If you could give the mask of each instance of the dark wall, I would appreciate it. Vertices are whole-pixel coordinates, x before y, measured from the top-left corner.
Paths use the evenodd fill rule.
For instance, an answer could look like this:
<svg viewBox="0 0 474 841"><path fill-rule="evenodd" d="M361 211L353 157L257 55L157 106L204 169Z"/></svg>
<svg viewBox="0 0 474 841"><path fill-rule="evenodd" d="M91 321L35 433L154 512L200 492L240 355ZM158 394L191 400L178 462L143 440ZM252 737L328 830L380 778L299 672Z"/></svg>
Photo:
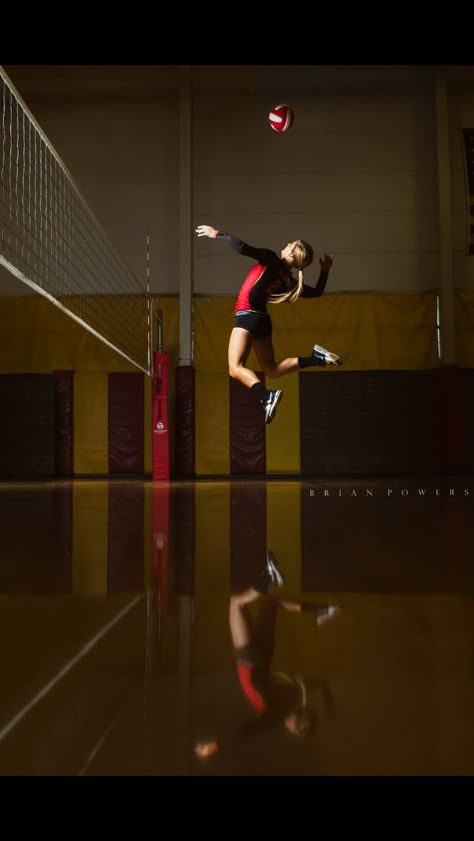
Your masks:
<svg viewBox="0 0 474 841"><path fill-rule="evenodd" d="M301 475L309 477L340 476L441 475L445 472L441 463L441 405L440 372L436 371L401 371L309 372L300 375ZM0 479L46 477L69 474L55 469L55 453L62 434L55 405L55 377L48 374L9 374L0 376ZM265 432L258 413L259 425L255 430L248 416L247 404L251 395L238 383L245 405L231 398L231 420L232 474L264 473L265 451ZM461 373L460 428L454 433L461 437L461 471L470 475L474 470L474 369L463 369ZM134 450L139 446L138 458L132 464L125 460L114 460L114 447L109 449L111 473L143 472L143 390L139 388L126 398L137 415L137 421L125 430ZM114 384L123 381L141 384L141 375L110 375L111 389L114 394ZM71 425L68 445L72 461L73 430ZM113 421L115 403L111 398L109 407ZM123 426L110 423L109 431Z"/></svg>
<svg viewBox="0 0 474 841"><path fill-rule="evenodd" d="M461 429L462 455L463 471L467 473L474 473L474 369L463 369L461 383Z"/></svg>
<svg viewBox="0 0 474 841"><path fill-rule="evenodd" d="M32 374L13 374L0 376L0 478L43 477L53 476L55 472L55 402L54 379L52 375Z"/></svg>
<svg viewBox="0 0 474 841"><path fill-rule="evenodd" d="M380 371L346 372L340 371L337 375L313 372L300 375L301 457L301 472L303 476L391 475L437 474L440 470L440 388L438 371Z"/></svg>

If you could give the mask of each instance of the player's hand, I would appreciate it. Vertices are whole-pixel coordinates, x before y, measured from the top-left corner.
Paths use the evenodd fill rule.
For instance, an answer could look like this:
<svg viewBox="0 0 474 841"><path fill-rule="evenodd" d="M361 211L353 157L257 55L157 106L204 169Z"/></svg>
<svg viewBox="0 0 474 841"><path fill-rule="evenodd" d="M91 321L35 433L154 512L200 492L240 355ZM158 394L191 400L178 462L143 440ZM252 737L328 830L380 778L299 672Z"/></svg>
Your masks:
<svg viewBox="0 0 474 841"><path fill-rule="evenodd" d="M325 253L323 257L320 258L319 263L320 261L321 270L324 272L329 272L330 269L333 264L333 255L329 255Z"/></svg>
<svg viewBox="0 0 474 841"><path fill-rule="evenodd" d="M197 743L194 748L194 751L197 757L204 758L210 756L218 751L219 749L218 743L216 741L207 742Z"/></svg>
<svg viewBox="0 0 474 841"><path fill-rule="evenodd" d="M196 228L196 233L198 237L206 236L211 238L215 238L218 232L217 230L211 226L207 225L201 225Z"/></svg>

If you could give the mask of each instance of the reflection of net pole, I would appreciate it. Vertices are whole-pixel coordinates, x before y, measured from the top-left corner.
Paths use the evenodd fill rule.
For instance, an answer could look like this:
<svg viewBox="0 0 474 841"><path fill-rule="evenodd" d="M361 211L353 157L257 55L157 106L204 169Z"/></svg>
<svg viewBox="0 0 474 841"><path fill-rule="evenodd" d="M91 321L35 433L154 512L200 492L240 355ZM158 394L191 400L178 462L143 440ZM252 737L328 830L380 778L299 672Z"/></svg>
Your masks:
<svg viewBox="0 0 474 841"><path fill-rule="evenodd" d="M157 337L158 341L158 351L153 353L152 412L152 480L169 480L169 440L168 417L168 353L163 350L163 315L160 308L157 313L158 321Z"/></svg>

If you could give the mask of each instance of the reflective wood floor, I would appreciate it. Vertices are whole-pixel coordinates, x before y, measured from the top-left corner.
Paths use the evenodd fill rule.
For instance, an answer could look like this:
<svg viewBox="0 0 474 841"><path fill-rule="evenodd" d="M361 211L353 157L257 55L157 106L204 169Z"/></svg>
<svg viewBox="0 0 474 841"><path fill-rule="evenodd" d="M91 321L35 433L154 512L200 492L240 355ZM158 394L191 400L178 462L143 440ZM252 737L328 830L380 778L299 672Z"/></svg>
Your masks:
<svg viewBox="0 0 474 841"><path fill-rule="evenodd" d="M0 484L0 642L2 673L0 701L0 775L282 775L289 776L472 775L474 771L474 477L327 481L215 481L158 483L123 480Z"/></svg>

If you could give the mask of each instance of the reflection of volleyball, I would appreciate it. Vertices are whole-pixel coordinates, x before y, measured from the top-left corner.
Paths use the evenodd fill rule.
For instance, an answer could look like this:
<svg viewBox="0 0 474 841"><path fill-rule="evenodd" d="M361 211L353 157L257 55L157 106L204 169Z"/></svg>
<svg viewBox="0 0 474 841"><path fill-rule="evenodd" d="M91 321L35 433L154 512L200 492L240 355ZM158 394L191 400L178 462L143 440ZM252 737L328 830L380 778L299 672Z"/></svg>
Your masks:
<svg viewBox="0 0 474 841"><path fill-rule="evenodd" d="M281 104L274 107L269 114L269 121L270 125L275 131L282 132L290 128L293 122L293 111L287 104Z"/></svg>

